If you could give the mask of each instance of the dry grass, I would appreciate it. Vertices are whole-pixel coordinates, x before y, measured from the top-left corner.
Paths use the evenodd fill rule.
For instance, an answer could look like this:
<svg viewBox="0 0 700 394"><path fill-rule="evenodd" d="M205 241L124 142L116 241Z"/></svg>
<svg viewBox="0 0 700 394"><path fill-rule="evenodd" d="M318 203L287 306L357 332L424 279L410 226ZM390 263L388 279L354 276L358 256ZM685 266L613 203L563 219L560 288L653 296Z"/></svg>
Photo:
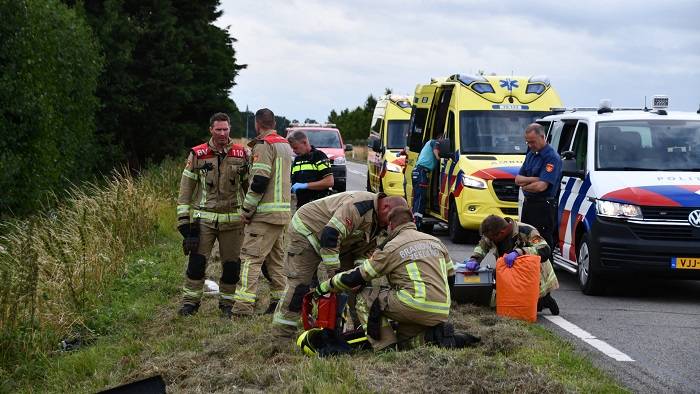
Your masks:
<svg viewBox="0 0 700 394"><path fill-rule="evenodd" d="M368 152L368 148L365 144L357 144L353 145L353 150L350 152L346 152L346 159L354 161L364 163L366 163Z"/></svg>

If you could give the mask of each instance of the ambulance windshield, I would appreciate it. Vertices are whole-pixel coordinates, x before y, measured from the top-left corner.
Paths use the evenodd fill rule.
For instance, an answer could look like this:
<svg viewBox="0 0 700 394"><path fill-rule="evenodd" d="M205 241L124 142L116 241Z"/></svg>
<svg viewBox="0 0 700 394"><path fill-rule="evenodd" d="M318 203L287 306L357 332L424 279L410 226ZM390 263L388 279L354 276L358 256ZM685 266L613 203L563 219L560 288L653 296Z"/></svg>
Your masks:
<svg viewBox="0 0 700 394"><path fill-rule="evenodd" d="M700 171L700 121L668 120L632 120L628 121L597 122L596 138L596 168L600 170L653 171Z"/></svg>
<svg viewBox="0 0 700 394"><path fill-rule="evenodd" d="M304 130L305 134L306 134L310 144L318 148L338 148L342 149L341 143L339 138L338 131L334 129L330 129L326 130Z"/></svg>
<svg viewBox="0 0 700 394"><path fill-rule="evenodd" d="M401 149L405 147L407 143L407 139L409 124L409 120L388 120L387 135L387 149Z"/></svg>
<svg viewBox="0 0 700 394"><path fill-rule="evenodd" d="M550 114L549 112L511 111L460 111L460 144L462 153L520 154L526 154L527 146L524 139L524 131L526 127L537 119Z"/></svg>

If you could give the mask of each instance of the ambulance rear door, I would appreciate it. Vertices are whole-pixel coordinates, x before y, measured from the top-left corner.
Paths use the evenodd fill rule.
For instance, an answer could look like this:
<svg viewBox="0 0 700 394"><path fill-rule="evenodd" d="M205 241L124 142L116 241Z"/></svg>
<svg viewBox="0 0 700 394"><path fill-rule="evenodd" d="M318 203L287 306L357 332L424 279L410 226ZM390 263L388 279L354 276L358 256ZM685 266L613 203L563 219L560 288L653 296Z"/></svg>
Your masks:
<svg viewBox="0 0 700 394"><path fill-rule="evenodd" d="M411 174L415 166L416 161L425 141L429 140L429 135L426 131L430 109L434 100L437 88L437 84L428 84L426 85L418 85L415 91L407 141L408 148L405 171L406 196L409 206L412 206L413 195Z"/></svg>

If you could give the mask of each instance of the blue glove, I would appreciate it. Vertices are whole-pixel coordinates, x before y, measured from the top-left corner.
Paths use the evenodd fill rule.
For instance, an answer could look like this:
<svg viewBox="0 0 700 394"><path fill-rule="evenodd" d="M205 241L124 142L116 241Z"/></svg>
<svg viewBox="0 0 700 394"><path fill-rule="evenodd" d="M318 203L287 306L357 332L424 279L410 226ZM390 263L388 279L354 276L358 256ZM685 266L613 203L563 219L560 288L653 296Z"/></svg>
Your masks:
<svg viewBox="0 0 700 394"><path fill-rule="evenodd" d="M504 258L505 263L507 267L511 268L516 258L519 257L519 253L516 251L511 251L511 252L505 255Z"/></svg>
<svg viewBox="0 0 700 394"><path fill-rule="evenodd" d="M295 194L297 190L306 189L308 188L308 183L294 183L291 188L291 192Z"/></svg>
<svg viewBox="0 0 700 394"><path fill-rule="evenodd" d="M478 262L474 259L471 259L467 261L465 265L465 268L470 271L477 271L480 267L480 263Z"/></svg>

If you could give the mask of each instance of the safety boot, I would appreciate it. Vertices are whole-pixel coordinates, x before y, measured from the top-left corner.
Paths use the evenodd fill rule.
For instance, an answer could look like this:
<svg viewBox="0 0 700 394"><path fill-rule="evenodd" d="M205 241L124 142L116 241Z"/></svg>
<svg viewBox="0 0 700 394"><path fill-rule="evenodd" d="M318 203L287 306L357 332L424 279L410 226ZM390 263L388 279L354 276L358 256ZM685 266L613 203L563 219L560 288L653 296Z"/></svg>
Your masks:
<svg viewBox="0 0 700 394"><path fill-rule="evenodd" d="M551 293L547 293L547 294L538 300L538 304L537 308L538 312L539 312L546 308L550 310L551 315L559 315L559 308L557 303L551 295Z"/></svg>
<svg viewBox="0 0 700 394"><path fill-rule="evenodd" d="M200 305L199 303L194 304L190 303L186 303L179 309L178 314L181 316L191 316L197 313Z"/></svg>
<svg viewBox="0 0 700 394"><path fill-rule="evenodd" d="M455 333L453 325L450 323L441 323L432 327L425 332L425 342L444 348L453 349L462 348L480 342L480 338L466 333Z"/></svg>
<svg viewBox="0 0 700 394"><path fill-rule="evenodd" d="M233 315L232 308L233 306L230 304L224 304L220 303L218 307L219 307L220 313L220 317L223 319L231 319Z"/></svg>

